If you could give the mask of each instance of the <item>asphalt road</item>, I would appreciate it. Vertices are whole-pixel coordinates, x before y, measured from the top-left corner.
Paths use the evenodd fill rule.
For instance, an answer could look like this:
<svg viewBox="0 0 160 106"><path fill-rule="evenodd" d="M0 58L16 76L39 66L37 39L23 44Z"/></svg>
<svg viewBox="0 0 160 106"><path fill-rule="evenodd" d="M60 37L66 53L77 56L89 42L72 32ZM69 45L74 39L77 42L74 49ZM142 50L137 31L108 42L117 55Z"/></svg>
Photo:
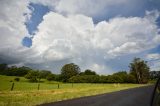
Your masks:
<svg viewBox="0 0 160 106"><path fill-rule="evenodd" d="M40 105L43 106L150 106L151 94L152 96L153 88L155 87L151 86L146 86L148 87L132 88L134 89L123 90L116 92L108 93L95 96L84 97L76 99L68 100L57 102Z"/></svg>

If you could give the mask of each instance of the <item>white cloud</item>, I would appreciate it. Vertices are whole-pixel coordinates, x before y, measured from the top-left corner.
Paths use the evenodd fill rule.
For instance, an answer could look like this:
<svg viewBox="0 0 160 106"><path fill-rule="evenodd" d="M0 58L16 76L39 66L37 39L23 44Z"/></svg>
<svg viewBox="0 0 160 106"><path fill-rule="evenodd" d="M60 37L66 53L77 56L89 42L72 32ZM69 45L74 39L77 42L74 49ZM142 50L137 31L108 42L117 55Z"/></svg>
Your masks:
<svg viewBox="0 0 160 106"><path fill-rule="evenodd" d="M51 12L44 16L43 21L38 27L38 31L33 39L33 45L32 49L36 50L43 57L45 61L52 61L67 60L71 62L75 62L83 67L90 67L94 64L102 65L101 71L104 71L108 68L103 68L103 64L105 63L106 59L108 59L112 56L120 56L126 54L131 54L138 53L143 51L148 50L159 44L155 41L155 37L159 37L157 25L155 23L157 16L153 14L152 18L148 13L144 18L136 17L131 17L127 18L123 17L117 17L112 19L108 21L103 21L94 26L93 22L91 18L83 15L72 15L64 16L54 12ZM158 14L156 10L154 14Z"/></svg>
<svg viewBox="0 0 160 106"><path fill-rule="evenodd" d="M31 12L27 7L29 3L28 1L8 1L0 1L0 33L1 31L0 40L0 58L7 61L7 58L13 64L25 64L34 65L41 68L55 69L56 72L60 67L66 63L70 62L74 62L79 65L83 69L89 68L94 70L99 73L111 73L112 68L104 64L110 57L119 56L126 54L139 53L154 47L158 45L160 37L158 33L159 30L155 22L159 13L158 11L147 12L145 17L116 17L107 21L101 21L95 25L90 15L94 15L103 10L106 5L111 5L122 4L127 2L127 0L121 0L115 3L115 4L110 0L105 1L105 4L103 1L99 1L101 4L96 7L96 1L92 4L91 0L86 1L82 0L82 2L75 1L69 0L69 4L64 7L65 0L63 0L52 4L59 13L53 12L50 12L43 17L43 21L39 24L38 29L33 39L33 44L31 48L27 48L22 46L21 42L24 36L28 35L28 32L24 24L29 17ZM50 1L42 1L46 5L56 0ZM94 7L95 5L95 14L91 10L90 5ZM64 16L60 13L66 12L70 14ZM22 15L27 12L27 16ZM33 2L42 2L36 0ZM70 5L70 8L66 7ZM90 11L86 11L87 8ZM73 4L76 3L76 5Z"/></svg>
<svg viewBox="0 0 160 106"><path fill-rule="evenodd" d="M156 61L156 63L155 61L151 67L152 71L155 70L156 71L160 71L160 61Z"/></svg>
<svg viewBox="0 0 160 106"><path fill-rule="evenodd" d="M107 19L103 17L108 17L107 20L109 17L113 17L119 15L125 15L130 13L131 12L135 12L136 9L138 13L140 11L138 10L143 10L145 3L149 0L138 1L140 0L120 0L116 1L110 0L30 0L31 2L36 3L42 4L47 6L51 8L50 9L58 13L65 15L69 15L82 14L86 16L93 17L95 19L99 18L104 20Z"/></svg>
<svg viewBox="0 0 160 106"><path fill-rule="evenodd" d="M160 54L158 53L150 53L152 54L147 54L145 58L147 59L150 65L151 70L154 71L152 70L159 71L160 69Z"/></svg>
<svg viewBox="0 0 160 106"><path fill-rule="evenodd" d="M35 50L25 47L22 45L22 41L25 36L29 36L28 33L25 23L30 18L31 14L32 11L29 9L28 10L29 2L28 0L18 1L20 0L5 1L7 0L1 0L0 3L0 43L0 62L4 62L12 65L15 64L19 66L25 64L23 65L30 64L39 63L42 61L38 54Z"/></svg>
<svg viewBox="0 0 160 106"><path fill-rule="evenodd" d="M156 53L151 53L153 54L149 54L145 57L149 60L160 60L160 54Z"/></svg>
<svg viewBox="0 0 160 106"><path fill-rule="evenodd" d="M158 35L159 30L156 25L155 22L157 18L157 13L159 16L159 12L157 11L152 12L151 11L152 15L151 14L147 14L144 18L135 17L125 18L116 18L112 20L111 21L110 23L112 24L111 31L113 32L109 33L111 41L115 43L114 44L115 48L110 50L109 50L108 54L113 54L111 55L115 56L128 53L138 53L138 52L153 48L154 46L159 44L158 41L158 40L160 37L159 33Z"/></svg>
<svg viewBox="0 0 160 106"><path fill-rule="evenodd" d="M27 1L24 0L23 2L14 1L10 1L2 0L0 2L0 30L1 34L0 39L4 41L1 42L1 47L8 46L16 46L21 45L21 41L23 37L27 34L27 31L24 25L24 23L29 16L29 13L30 11L25 7L28 5ZM28 14L25 15L27 16L23 16L24 13L28 13ZM17 30L18 28L18 32ZM18 7L20 8L17 8ZM15 43L16 42L18 43Z"/></svg>
<svg viewBox="0 0 160 106"><path fill-rule="evenodd" d="M117 11L121 11L119 10L117 9L120 8L124 10L126 10L126 8L129 12L129 8L127 7L135 7L133 6L137 5L137 1L136 0L132 1L134 0L120 0L116 1L110 0L59 0L59 1L55 6L55 10L60 13L65 14L83 14L87 16L96 17L99 15L101 16L105 15L107 15L105 16L110 15L111 11L114 15L115 10ZM139 5L141 4L139 1Z"/></svg>
<svg viewBox="0 0 160 106"><path fill-rule="evenodd" d="M30 0L31 2L36 3L37 3L49 6L52 9L56 10L56 12L64 14L83 14L88 16L92 16L96 15L100 13L105 9L106 12L108 12L112 9L109 7L114 6L123 5L123 6L127 4L131 4L132 2L132 6L134 2L133 2L130 0L121 0L114 2L111 0L93 0L95 1L91 0ZM127 5L126 7L128 7Z"/></svg>
<svg viewBox="0 0 160 106"><path fill-rule="evenodd" d="M106 65L94 63L93 65L93 62L92 65L89 65L91 66L87 68L94 70L92 71L95 71L100 74L104 74L102 75L107 74L112 74L113 72L113 70L109 67L106 66Z"/></svg>
<svg viewBox="0 0 160 106"><path fill-rule="evenodd" d="M118 55L122 55L128 53L129 54L130 53L134 53L138 52L138 49L142 49L134 42L128 42L126 43L125 43L119 47L116 47L115 49L108 51L108 54L115 55L115 56Z"/></svg>

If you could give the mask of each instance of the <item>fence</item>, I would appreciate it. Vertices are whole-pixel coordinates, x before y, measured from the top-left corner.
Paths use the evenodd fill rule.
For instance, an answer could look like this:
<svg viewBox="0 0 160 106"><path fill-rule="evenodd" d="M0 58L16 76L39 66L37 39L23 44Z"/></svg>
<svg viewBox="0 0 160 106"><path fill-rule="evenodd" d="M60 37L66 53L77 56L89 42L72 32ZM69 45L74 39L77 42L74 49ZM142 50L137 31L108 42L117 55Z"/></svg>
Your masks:
<svg viewBox="0 0 160 106"><path fill-rule="evenodd" d="M1 86L3 87L0 87L0 91L16 91L31 90L45 90L60 89L69 88L80 87L80 86L79 84L71 83L65 83L67 84L63 83L33 83L23 82L25 83L19 82L8 82L10 83L6 83Z"/></svg>

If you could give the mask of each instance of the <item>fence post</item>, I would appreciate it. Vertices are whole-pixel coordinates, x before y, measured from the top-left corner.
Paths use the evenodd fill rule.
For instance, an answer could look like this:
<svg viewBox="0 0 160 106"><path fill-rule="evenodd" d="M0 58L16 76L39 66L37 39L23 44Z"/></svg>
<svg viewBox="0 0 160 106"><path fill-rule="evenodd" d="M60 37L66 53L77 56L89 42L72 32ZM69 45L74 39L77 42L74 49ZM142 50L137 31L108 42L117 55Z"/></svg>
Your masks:
<svg viewBox="0 0 160 106"><path fill-rule="evenodd" d="M59 82L58 84L58 90L59 88Z"/></svg>
<svg viewBox="0 0 160 106"><path fill-rule="evenodd" d="M40 83L38 83L38 91L40 87Z"/></svg>
<svg viewBox="0 0 160 106"><path fill-rule="evenodd" d="M13 91L14 87L14 82L13 82L11 87L11 91Z"/></svg>
<svg viewBox="0 0 160 106"><path fill-rule="evenodd" d="M72 89L73 87L73 82L72 84Z"/></svg>

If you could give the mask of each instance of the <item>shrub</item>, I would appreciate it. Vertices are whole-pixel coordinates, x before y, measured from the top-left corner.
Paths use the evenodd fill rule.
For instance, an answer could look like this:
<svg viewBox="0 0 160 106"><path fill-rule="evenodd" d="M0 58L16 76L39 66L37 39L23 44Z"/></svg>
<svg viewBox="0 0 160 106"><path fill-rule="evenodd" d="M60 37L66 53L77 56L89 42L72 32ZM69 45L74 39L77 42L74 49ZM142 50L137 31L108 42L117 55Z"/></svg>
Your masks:
<svg viewBox="0 0 160 106"><path fill-rule="evenodd" d="M127 83L136 83L137 82L135 76L131 74L130 73L127 77Z"/></svg>
<svg viewBox="0 0 160 106"><path fill-rule="evenodd" d="M55 80L55 75L53 74L49 74L46 79L49 81L51 81Z"/></svg>
<svg viewBox="0 0 160 106"><path fill-rule="evenodd" d="M20 78L16 77L14 80L18 82L20 81Z"/></svg>
<svg viewBox="0 0 160 106"><path fill-rule="evenodd" d="M25 78L29 79L30 82L38 82L39 71L30 71L29 73L25 75ZM39 79L40 81L40 78Z"/></svg>
<svg viewBox="0 0 160 106"><path fill-rule="evenodd" d="M74 76L69 79L69 82L76 83L98 83L100 78L98 75L80 75L82 76L78 75L76 76Z"/></svg>
<svg viewBox="0 0 160 106"><path fill-rule="evenodd" d="M108 82L111 83L123 83L123 79L118 75L111 75L109 76L108 77Z"/></svg>

